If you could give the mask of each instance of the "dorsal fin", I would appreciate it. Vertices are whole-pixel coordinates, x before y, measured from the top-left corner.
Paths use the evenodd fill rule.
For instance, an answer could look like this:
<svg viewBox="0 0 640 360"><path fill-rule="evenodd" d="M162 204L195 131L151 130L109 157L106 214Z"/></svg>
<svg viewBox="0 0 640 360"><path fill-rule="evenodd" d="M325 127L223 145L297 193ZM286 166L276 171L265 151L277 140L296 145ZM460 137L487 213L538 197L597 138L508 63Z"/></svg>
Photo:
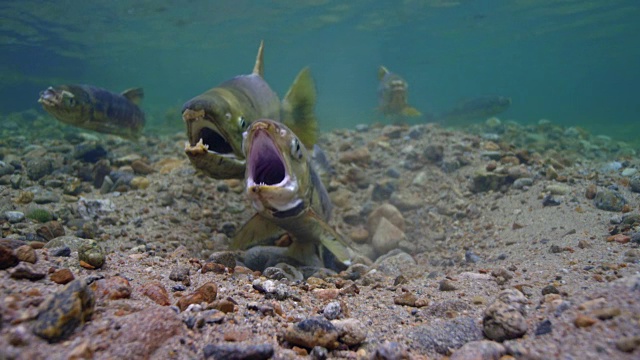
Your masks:
<svg viewBox="0 0 640 360"><path fill-rule="evenodd" d="M264 72L263 65L263 50L264 42L262 39L261 41L256 59L256 62L253 70L253 74L256 74L263 78L263 70Z"/></svg>
<svg viewBox="0 0 640 360"><path fill-rule="evenodd" d="M385 75L389 73L388 69L384 66L380 66L378 70L378 79L381 80L383 79Z"/></svg>
<svg viewBox="0 0 640 360"><path fill-rule="evenodd" d="M123 96L133 103L137 105L139 105L144 97L144 93L142 88L131 88L122 92L121 95Z"/></svg>

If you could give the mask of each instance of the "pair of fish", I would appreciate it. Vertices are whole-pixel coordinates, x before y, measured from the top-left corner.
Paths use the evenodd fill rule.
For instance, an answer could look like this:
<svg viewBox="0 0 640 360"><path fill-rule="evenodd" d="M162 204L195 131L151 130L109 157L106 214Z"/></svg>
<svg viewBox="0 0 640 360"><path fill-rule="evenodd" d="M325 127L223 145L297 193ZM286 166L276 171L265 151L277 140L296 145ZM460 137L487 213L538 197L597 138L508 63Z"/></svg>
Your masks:
<svg viewBox="0 0 640 360"><path fill-rule="evenodd" d="M290 236L291 242L281 255L296 264L340 269L350 263L351 255L350 250L339 235L327 223L331 210L331 204L327 192L311 162L311 154L306 150L316 144L318 129L314 109L316 98L315 86L308 68L304 68L297 76L282 102L263 78L263 44L261 42L252 74L237 76L190 100L183 107L182 116L187 128L188 141L184 150L194 167L216 179L245 178L246 193L257 212L233 237L231 247L236 249L266 251L268 246L272 251L276 240L286 235ZM276 263L267 263L263 266L270 266Z"/></svg>
<svg viewBox="0 0 640 360"><path fill-rule="evenodd" d="M400 76L387 70L384 66L380 66L378 73L379 84L378 91L378 110L387 118L396 123L404 123L407 117L414 117L422 115L419 111L408 104L408 83ZM438 122L449 125L462 122L480 119L484 119L501 113L508 109L511 104L511 99L503 96L482 96L475 98L459 102L455 107L441 114L427 114L426 117L429 121Z"/></svg>
<svg viewBox="0 0 640 360"><path fill-rule="evenodd" d="M138 105L143 97L143 90L139 88L129 89L120 94L114 93L104 89L89 85L62 85L54 87L50 87L40 93L40 97L38 101L46 111L60 121L77 127L104 133L116 135L131 140L137 140L142 132L145 122L145 115Z"/></svg>

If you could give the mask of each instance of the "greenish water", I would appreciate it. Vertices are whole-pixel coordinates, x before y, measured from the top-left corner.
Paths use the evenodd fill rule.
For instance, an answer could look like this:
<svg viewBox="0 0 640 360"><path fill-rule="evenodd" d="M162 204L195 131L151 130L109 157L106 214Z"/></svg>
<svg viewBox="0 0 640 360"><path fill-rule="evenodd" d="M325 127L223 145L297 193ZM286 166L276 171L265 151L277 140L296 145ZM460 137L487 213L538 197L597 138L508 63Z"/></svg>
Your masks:
<svg viewBox="0 0 640 360"><path fill-rule="evenodd" d="M433 0L343 1L321 0L301 1L193 0L99 1L61 0L53 2L4 0L0 5L0 115L38 107L38 93L50 85L66 83L88 83L115 91L139 85L145 89L144 107L151 126L167 125L179 131L183 127L177 110L187 100L233 76L251 71L260 39L265 39L265 78L282 97L300 68L310 65L320 94L317 109L323 130L374 121L377 96L377 67L382 64L403 76L410 83L409 102L426 114L444 112L461 100L488 95L510 96L513 101L510 109L498 117L529 124L543 118L568 126L579 126L629 141L638 137L640 104L637 98L640 65L640 3L632 0L589 1L515 0Z"/></svg>

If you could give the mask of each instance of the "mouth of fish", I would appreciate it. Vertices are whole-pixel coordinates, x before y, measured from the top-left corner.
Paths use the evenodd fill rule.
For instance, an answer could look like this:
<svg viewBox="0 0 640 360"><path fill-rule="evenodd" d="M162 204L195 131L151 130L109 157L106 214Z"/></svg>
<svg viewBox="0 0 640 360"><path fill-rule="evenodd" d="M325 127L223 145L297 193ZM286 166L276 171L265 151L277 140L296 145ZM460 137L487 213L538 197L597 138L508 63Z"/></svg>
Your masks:
<svg viewBox="0 0 640 360"><path fill-rule="evenodd" d="M189 133L190 147L195 149L196 147L206 149L207 153L228 158L236 159L240 160L235 153L231 144L227 139L215 126L209 125L211 123L205 119L203 111L198 111L186 110L183 114L183 118L189 127Z"/></svg>
<svg viewBox="0 0 640 360"><path fill-rule="evenodd" d="M254 200L254 204L257 208L261 209L264 204L260 200L266 201L270 207L278 211L285 211L298 206L301 201L295 196L298 187L296 179L288 172L285 161L281 152L270 137L265 131L258 131L253 138L250 150L247 160L247 188L250 195Z"/></svg>
<svg viewBox="0 0 640 360"><path fill-rule="evenodd" d="M46 106L55 106L59 104L62 96L51 87L50 87L40 93L40 97L38 100L39 103L41 103Z"/></svg>

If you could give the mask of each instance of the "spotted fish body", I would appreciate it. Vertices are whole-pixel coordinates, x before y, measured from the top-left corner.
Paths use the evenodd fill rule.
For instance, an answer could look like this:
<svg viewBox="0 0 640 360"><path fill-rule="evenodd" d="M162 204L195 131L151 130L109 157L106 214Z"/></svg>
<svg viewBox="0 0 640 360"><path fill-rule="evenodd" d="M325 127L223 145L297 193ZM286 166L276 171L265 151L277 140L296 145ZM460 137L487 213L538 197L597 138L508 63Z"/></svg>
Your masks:
<svg viewBox="0 0 640 360"><path fill-rule="evenodd" d="M452 125L474 120L484 120L488 118L499 114L505 111L510 107L512 100L508 97L493 95L487 95L463 101L459 103L452 109L440 115L437 119L440 122L446 125Z"/></svg>
<svg viewBox="0 0 640 360"><path fill-rule="evenodd" d="M117 135L126 139L135 140L140 136L145 124L145 115L137 105L143 97L143 91L139 88L127 90L121 94L116 93L97 87L89 85L61 85L54 87L50 87L41 92L39 100L45 110L61 122L81 128L108 134Z"/></svg>
<svg viewBox="0 0 640 360"><path fill-rule="evenodd" d="M301 264L312 266L322 266L336 269L347 266L351 260L351 252L340 236L327 224L331 211L331 203L327 192L311 163L311 156L294 132L282 124L271 120L261 119L254 122L245 134L244 147L247 158L247 166L245 178L247 196L258 213L244 225L233 238L232 247L239 249L246 249L253 246L266 244L286 232L292 241L285 255Z"/></svg>
<svg viewBox="0 0 640 360"><path fill-rule="evenodd" d="M262 118L268 118L287 123L292 128L313 129L303 141L309 146L316 142L317 123L313 111L316 97L315 86L308 68L303 69L296 78L282 103L277 95L263 78L263 43L261 43L252 74L237 76L184 103L182 116L187 128L188 142L185 147L185 152L192 163L199 170L216 179L243 178L245 170L245 157L242 151L242 134L253 121Z"/></svg>
<svg viewBox="0 0 640 360"><path fill-rule="evenodd" d="M378 89L378 109L385 117L389 118L395 122L403 122L405 117L409 117L420 116L421 114L418 110L408 105L408 83L400 76L387 70L385 66L380 66L378 73L379 84Z"/></svg>

